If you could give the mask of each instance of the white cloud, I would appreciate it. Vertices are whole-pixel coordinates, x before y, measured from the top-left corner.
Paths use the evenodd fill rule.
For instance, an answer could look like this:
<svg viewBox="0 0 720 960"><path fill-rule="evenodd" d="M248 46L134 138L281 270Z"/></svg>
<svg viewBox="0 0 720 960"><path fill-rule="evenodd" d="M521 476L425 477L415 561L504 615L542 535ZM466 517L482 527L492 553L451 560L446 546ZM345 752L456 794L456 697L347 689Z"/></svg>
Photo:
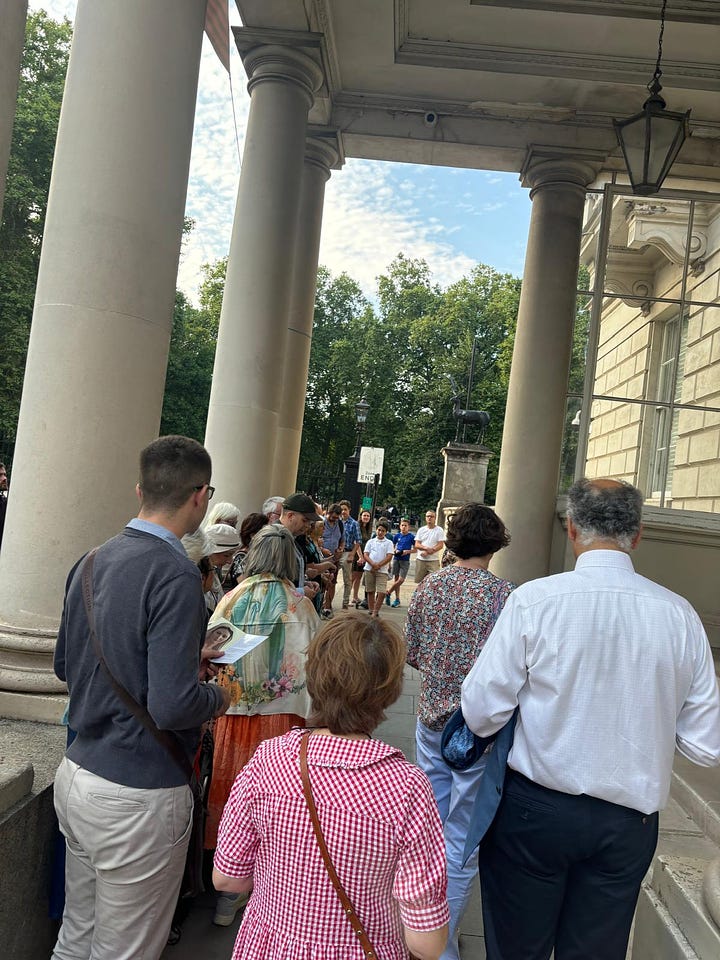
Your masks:
<svg viewBox="0 0 720 960"><path fill-rule="evenodd" d="M438 192L438 169L350 159L341 171L334 172L327 186L320 259L332 272L346 271L356 279L369 297L374 294L376 278L399 252L427 261L435 279L443 285L456 281L476 264L475 260L453 245L449 238L462 229L456 222L459 215L477 216L500 206L489 202L479 207L470 201L478 199L472 192L466 192L460 202ZM202 265L228 254L240 166L249 106L244 68L235 48L231 43L231 66L237 128L236 138L229 79L206 38L203 45L186 211L196 225L183 247L177 285L192 299L196 299ZM31 9L45 8L51 16L73 18L77 0L30 0ZM452 202L453 223L444 223L423 210L448 206ZM502 176L486 174L489 183L506 182ZM234 4L230 4L231 22L240 22ZM468 170L449 170L443 173L466 177Z"/></svg>
<svg viewBox="0 0 720 960"><path fill-rule="evenodd" d="M435 279L443 285L454 282L475 266L475 261L438 236L448 234L447 228L423 218L417 210L400 208L395 202L388 204L385 198L393 195L390 183L397 168L396 164L350 159L342 171L334 173L327 186L320 256L320 261L334 273L345 271L358 281L368 296L374 293L376 278L400 251L410 258L421 258L427 261Z"/></svg>

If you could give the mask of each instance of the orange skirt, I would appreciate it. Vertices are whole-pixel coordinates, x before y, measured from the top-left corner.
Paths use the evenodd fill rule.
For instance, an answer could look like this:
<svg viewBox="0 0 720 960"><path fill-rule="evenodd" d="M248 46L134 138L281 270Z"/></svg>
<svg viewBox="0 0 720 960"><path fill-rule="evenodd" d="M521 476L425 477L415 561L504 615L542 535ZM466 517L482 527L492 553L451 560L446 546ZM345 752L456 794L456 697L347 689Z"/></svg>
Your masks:
<svg viewBox="0 0 720 960"><path fill-rule="evenodd" d="M217 844L217 834L223 810L236 776L250 759L260 743L273 737L283 735L295 726L305 727L305 719L295 714L274 714L270 715L224 715L216 720L213 731L214 737L213 769L208 801L208 811L205 832L205 849L214 849Z"/></svg>

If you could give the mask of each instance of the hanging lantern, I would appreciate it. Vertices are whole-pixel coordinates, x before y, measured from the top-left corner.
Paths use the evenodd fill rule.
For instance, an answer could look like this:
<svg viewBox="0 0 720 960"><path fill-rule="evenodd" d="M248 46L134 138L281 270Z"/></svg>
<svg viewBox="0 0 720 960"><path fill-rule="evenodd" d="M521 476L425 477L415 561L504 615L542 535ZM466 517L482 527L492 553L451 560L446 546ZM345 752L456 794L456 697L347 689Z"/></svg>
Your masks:
<svg viewBox="0 0 720 960"><path fill-rule="evenodd" d="M690 110L683 113L668 111L661 93L661 70L662 46L667 0L663 0L657 59L654 75L648 86L650 96L644 104L641 112L625 120L613 120L613 125L623 154L634 194L646 196L658 193L684 142L690 134L689 127Z"/></svg>

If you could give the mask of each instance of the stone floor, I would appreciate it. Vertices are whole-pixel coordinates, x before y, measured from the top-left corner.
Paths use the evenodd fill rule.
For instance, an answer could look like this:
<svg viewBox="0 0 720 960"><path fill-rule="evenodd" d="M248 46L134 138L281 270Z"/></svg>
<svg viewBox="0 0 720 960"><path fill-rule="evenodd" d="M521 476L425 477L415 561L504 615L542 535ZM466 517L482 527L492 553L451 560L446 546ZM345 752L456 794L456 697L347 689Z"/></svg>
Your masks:
<svg viewBox="0 0 720 960"><path fill-rule="evenodd" d="M161 960L193 960L200 955L205 960L227 960L231 955L234 940L240 921L240 916L232 927L224 928L215 927L212 923L213 909L213 897L206 895L198 900L192 912L185 922L181 939L176 946L166 948ZM408 759L415 761L415 745L414 734L417 696L419 692L419 679L416 671L407 667L403 692L399 700L388 711L387 720L377 729L377 736L402 750ZM460 940L460 949L462 960L485 960L485 954L480 911L479 889L476 888L468 909ZM383 606L382 616L402 626L414 585L409 581L401 589L401 607L393 609ZM339 611L341 597L335 597L334 610Z"/></svg>

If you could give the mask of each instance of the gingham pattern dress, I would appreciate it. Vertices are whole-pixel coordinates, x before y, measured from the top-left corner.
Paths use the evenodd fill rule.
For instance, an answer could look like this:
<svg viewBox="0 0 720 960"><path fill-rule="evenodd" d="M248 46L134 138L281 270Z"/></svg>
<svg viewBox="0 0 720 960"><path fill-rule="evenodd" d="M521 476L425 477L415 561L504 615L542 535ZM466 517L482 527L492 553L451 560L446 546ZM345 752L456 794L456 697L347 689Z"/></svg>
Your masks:
<svg viewBox="0 0 720 960"><path fill-rule="evenodd" d="M307 751L313 794L329 852L339 876L381 960L408 960L401 924L416 930L433 930L448 922L444 841L439 817L427 776L395 749L378 740L351 740L330 736L312 736ZM295 728L287 734L262 743L235 781L220 824L214 867L228 877L254 876L254 888L235 943L233 960L359 960L364 954L342 909L323 863L304 798L299 768L299 743L305 732Z"/></svg>

